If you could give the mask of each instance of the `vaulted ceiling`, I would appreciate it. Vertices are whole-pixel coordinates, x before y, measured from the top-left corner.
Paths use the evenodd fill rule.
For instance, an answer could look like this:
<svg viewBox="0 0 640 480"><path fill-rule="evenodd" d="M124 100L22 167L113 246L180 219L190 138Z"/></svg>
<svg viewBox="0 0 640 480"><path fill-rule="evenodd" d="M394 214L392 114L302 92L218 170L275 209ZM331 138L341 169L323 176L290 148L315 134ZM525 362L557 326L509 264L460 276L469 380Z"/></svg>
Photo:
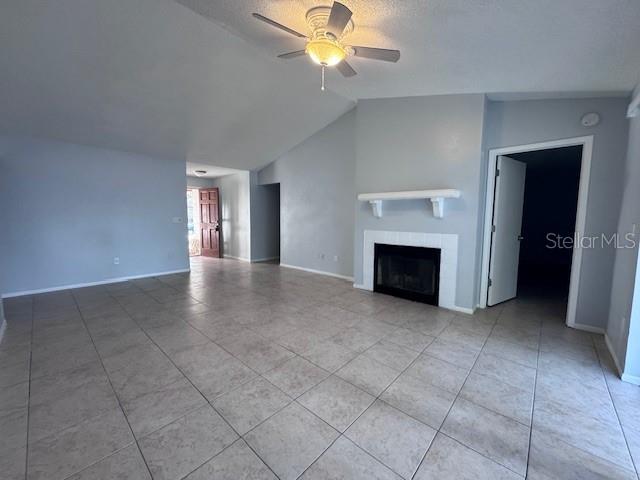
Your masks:
<svg viewBox="0 0 640 480"><path fill-rule="evenodd" d="M227 167L249 169L268 163L351 108L353 101L331 92L320 93L315 74L275 60L253 45L172 0L11 0L0 5L0 132L29 135Z"/></svg>
<svg viewBox="0 0 640 480"><path fill-rule="evenodd" d="M354 12L355 31L349 39L355 44L401 49L403 55L397 65L358 59L349 60L359 75L348 80L331 71L327 76L329 92L319 92L319 71L304 57L284 62L274 55L302 48L304 43L250 17L254 10L305 33L304 14L310 6L332 4L324 0L156 0L11 0L0 4L0 132L43 137L245 170L265 165L348 110L358 98L404 96L470 92L628 92L636 82L640 64L640 2L629 0L542 0L523 2L508 0L343 0Z"/></svg>
<svg viewBox="0 0 640 480"><path fill-rule="evenodd" d="M397 65L355 58L348 60L359 74L346 80L334 72L329 81L330 87L339 94L355 99L459 93L630 91L638 80L640 67L640 2L627 0L472 0L339 0L353 10L354 32L345 39L354 45L399 49L403 55ZM250 12L257 12L306 34L305 12L316 5L331 5L333 0L176 0L224 26L272 55L300 49L304 41L255 20ZM303 69L315 68L305 57L285 61Z"/></svg>

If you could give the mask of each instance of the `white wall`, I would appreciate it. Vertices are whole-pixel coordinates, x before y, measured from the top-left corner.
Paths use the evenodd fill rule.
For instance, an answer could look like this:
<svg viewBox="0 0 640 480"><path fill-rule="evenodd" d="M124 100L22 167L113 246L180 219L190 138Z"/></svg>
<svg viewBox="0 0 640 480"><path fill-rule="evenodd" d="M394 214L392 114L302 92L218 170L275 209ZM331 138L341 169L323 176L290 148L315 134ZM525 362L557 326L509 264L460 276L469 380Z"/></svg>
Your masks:
<svg viewBox="0 0 640 480"><path fill-rule="evenodd" d="M251 256L250 191L250 175L248 171L214 178L211 186L219 188L220 219L221 229L222 255L249 261Z"/></svg>
<svg viewBox="0 0 640 480"><path fill-rule="evenodd" d="M4 253L1 283L5 294L100 281L122 277L188 269L185 188L185 162L159 159L116 151L35 139L0 136L0 201L3 227L0 233L0 251ZM173 216L183 218L183 223L172 223ZM120 265L114 265L114 257L120 257Z"/></svg>
<svg viewBox="0 0 640 480"><path fill-rule="evenodd" d="M638 246L632 249L616 249L615 260L611 285L611 298L608 316L607 335L620 368L626 375L636 377L640 382L640 294ZM617 231L621 236L634 231L634 223L638 233L635 237L636 242L640 240L640 183L640 118L636 117L631 120L625 168L623 170L624 186L621 190L623 197L622 207L618 218ZM627 348L629 344L635 348Z"/></svg>
<svg viewBox="0 0 640 480"><path fill-rule="evenodd" d="M586 235L613 234L618 230L618 213L620 209L625 178L625 165L629 124L625 116L628 98L591 98L587 99L572 99L490 102L486 120L487 137L485 141L486 149L526 144L587 135L594 135L590 186L587 206ZM584 249L576 316L576 323L601 329L605 329L609 313L610 291L615 253L614 247ZM584 128L580 122L582 115L588 112L598 112L601 116L601 124L592 128Z"/></svg>
<svg viewBox="0 0 640 480"><path fill-rule="evenodd" d="M353 239L354 219L353 214L355 159L355 144L354 140L355 110L352 110L260 171L257 178L260 184L280 183L281 209L281 263L349 277L353 276Z"/></svg>
<svg viewBox="0 0 640 480"><path fill-rule="evenodd" d="M363 100L358 103L356 127L356 193L448 188L462 190L462 198L450 201L445 206L445 215L443 219L434 218L430 204L424 200L383 203L383 218L374 218L369 203L355 201L356 212L354 261L355 283L362 283L363 230L383 230L459 234L456 306L470 308L476 305L475 291L476 249L481 167L483 121L485 100L483 95L446 95L428 97Z"/></svg>

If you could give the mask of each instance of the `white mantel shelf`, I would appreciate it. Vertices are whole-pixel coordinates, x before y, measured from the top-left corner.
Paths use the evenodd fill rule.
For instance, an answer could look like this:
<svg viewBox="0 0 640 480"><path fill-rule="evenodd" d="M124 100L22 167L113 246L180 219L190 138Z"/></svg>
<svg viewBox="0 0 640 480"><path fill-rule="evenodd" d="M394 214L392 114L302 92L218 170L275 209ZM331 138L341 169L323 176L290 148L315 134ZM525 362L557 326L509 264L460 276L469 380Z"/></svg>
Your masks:
<svg viewBox="0 0 640 480"><path fill-rule="evenodd" d="M423 199L429 199L432 205L434 217L439 218L443 218L444 214L444 205L445 199L452 198L460 198L461 192L455 189L437 189L435 190L423 190L392 192L370 193L363 193L358 195L358 200L363 201L368 201L372 207L373 215L378 218L382 217L382 201L404 200Z"/></svg>

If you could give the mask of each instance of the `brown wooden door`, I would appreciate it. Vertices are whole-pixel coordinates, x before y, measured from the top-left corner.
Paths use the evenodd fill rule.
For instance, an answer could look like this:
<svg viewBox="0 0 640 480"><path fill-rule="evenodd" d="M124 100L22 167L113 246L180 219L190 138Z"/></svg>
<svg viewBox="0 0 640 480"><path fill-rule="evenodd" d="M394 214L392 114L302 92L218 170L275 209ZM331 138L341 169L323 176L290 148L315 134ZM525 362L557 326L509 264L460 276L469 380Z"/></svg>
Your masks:
<svg viewBox="0 0 640 480"><path fill-rule="evenodd" d="M208 189L199 189L200 201L201 248L201 255L212 257L220 257L220 247L219 236L220 232L219 219L219 197L218 188L212 188Z"/></svg>

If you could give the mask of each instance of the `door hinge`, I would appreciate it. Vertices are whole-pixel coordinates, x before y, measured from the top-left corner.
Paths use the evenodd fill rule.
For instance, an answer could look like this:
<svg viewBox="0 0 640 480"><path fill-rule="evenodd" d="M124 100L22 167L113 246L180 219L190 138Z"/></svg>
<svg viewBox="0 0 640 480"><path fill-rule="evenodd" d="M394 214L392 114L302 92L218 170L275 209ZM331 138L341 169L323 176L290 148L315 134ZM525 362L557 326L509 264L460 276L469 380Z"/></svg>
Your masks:
<svg viewBox="0 0 640 480"><path fill-rule="evenodd" d="M494 225L492 225L491 229L492 233L495 233L496 231L496 226Z"/></svg>
<svg viewBox="0 0 640 480"><path fill-rule="evenodd" d="M495 176L498 177L500 175L500 171L501 170L497 169L496 170Z"/></svg>
<svg viewBox="0 0 640 480"><path fill-rule="evenodd" d="M492 285L492 279L489 279L488 282L488 286L491 287Z"/></svg>

